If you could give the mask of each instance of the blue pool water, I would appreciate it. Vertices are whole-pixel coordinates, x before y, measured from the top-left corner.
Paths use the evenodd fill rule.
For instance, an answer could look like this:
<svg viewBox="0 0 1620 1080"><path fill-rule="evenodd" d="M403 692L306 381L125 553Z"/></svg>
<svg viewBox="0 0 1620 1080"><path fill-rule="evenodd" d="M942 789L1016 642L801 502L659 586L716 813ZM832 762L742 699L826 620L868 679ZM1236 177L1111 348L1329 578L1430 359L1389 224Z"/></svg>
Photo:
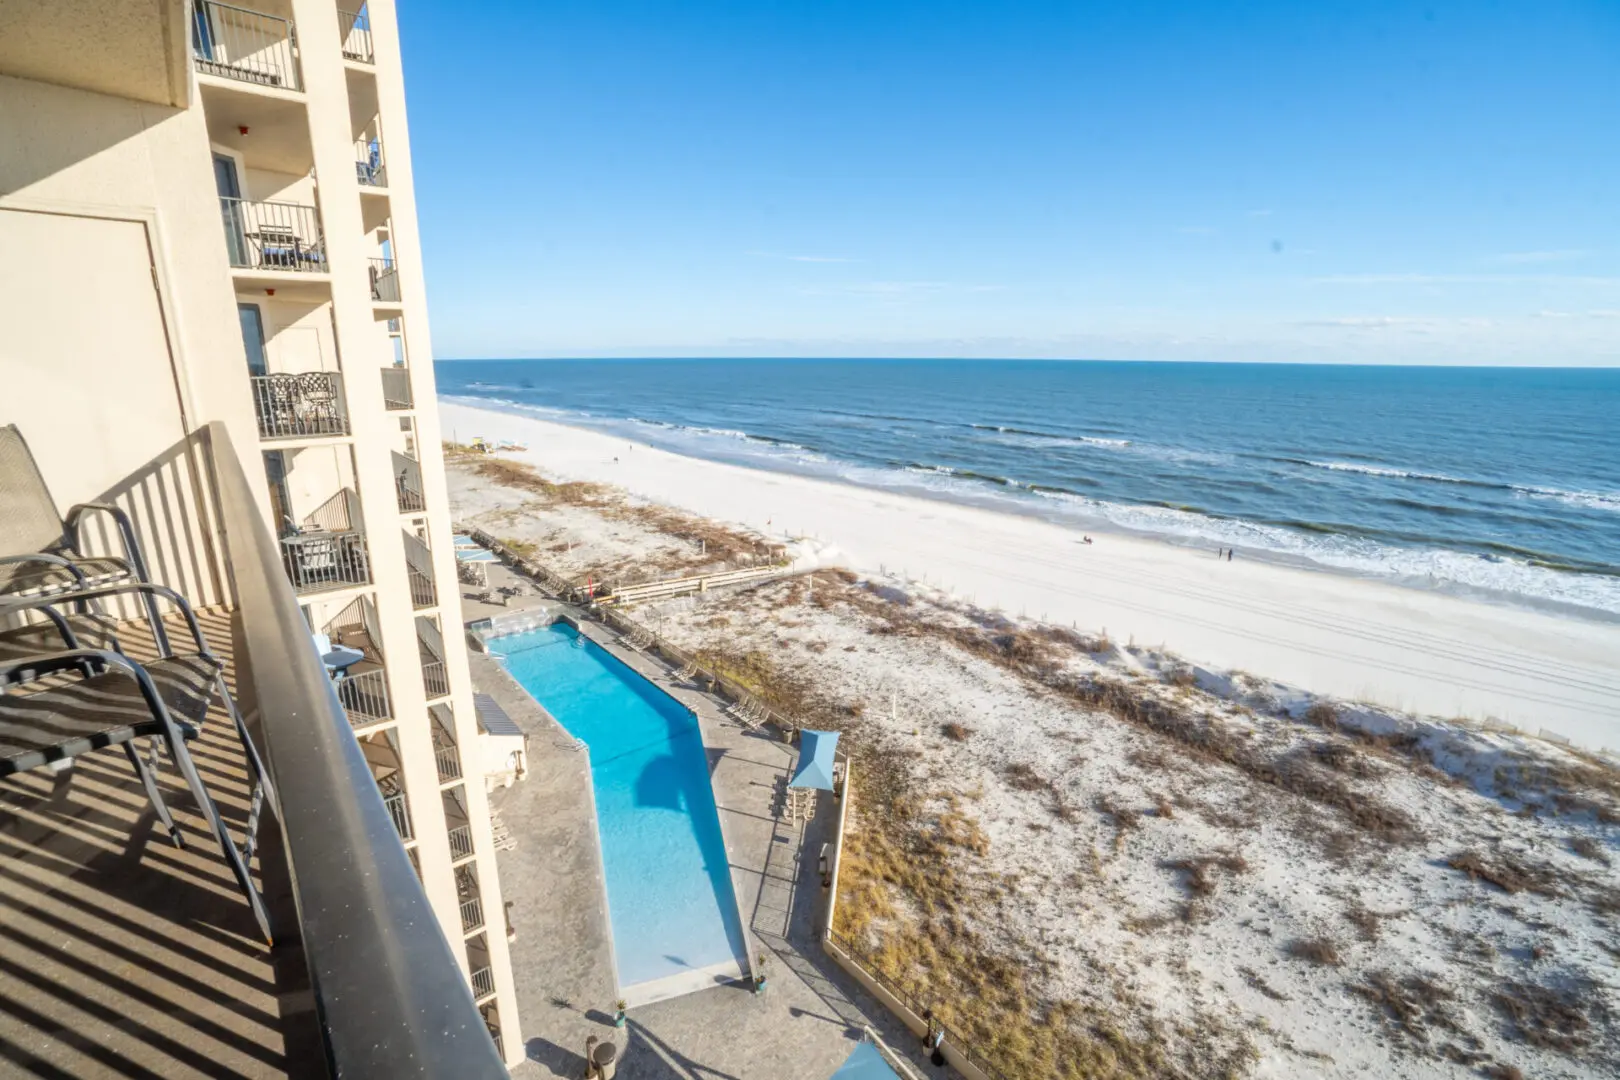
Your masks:
<svg viewBox="0 0 1620 1080"><path fill-rule="evenodd" d="M633 986L731 963L746 965L746 950L698 722L685 707L569 626L560 624L489 640L491 653L504 658L510 674L589 750L620 991L634 1000Z"/></svg>

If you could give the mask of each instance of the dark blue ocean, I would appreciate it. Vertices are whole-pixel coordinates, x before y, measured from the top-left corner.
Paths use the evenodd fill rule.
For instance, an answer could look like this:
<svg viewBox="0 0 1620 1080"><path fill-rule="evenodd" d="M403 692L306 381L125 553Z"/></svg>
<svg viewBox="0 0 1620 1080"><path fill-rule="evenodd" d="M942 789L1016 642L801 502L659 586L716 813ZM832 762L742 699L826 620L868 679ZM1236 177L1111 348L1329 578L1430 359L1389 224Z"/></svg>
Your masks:
<svg viewBox="0 0 1620 1080"><path fill-rule="evenodd" d="M1620 370L1456 368L1085 362L846 360L439 361L436 368L441 396L626 436L684 454L999 508L1100 530L1111 528L1261 558L1395 580L1404 584L1620 618Z"/></svg>

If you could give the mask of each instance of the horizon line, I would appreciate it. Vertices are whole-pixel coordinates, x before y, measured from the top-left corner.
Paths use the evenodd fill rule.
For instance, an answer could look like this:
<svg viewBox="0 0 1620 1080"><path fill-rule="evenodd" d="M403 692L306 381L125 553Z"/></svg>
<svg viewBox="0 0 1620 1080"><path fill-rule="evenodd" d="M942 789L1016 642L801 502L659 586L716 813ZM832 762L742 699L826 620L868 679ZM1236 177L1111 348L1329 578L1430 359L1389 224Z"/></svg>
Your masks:
<svg viewBox="0 0 1620 1080"><path fill-rule="evenodd" d="M703 354L695 353L690 355L540 356L450 356L433 358L432 363L523 362L535 363L740 361L751 362L959 363L1069 363L1281 367L1339 367L1417 369L1576 371L1620 371L1620 363L1568 364L1480 363L1294 360L1116 359L1103 357L889 356L762 355L757 356Z"/></svg>

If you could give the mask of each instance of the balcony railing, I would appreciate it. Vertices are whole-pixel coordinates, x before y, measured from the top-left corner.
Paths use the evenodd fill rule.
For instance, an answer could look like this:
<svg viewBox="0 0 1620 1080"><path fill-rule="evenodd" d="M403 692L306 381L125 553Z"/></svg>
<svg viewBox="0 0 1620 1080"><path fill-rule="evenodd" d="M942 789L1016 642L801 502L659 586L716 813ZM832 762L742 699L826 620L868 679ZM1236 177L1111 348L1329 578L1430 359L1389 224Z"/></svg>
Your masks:
<svg viewBox="0 0 1620 1080"><path fill-rule="evenodd" d="M271 439L348 435L349 427L340 374L333 372L310 372L299 374L275 374L250 376L260 437Z"/></svg>
<svg viewBox="0 0 1620 1080"><path fill-rule="evenodd" d="M472 933L484 926L484 917L480 898L474 897L460 902L461 925L464 933Z"/></svg>
<svg viewBox="0 0 1620 1080"><path fill-rule="evenodd" d="M362 138L355 143L357 181L363 186L386 187L388 182L380 141L376 138Z"/></svg>
<svg viewBox="0 0 1620 1080"><path fill-rule="evenodd" d="M435 754L438 776L441 784L457 780L462 777L461 765L458 748L453 746L438 749Z"/></svg>
<svg viewBox="0 0 1620 1080"><path fill-rule="evenodd" d="M409 368L396 366L381 367L381 374L385 407L390 410L407 410L413 408L413 399Z"/></svg>
<svg viewBox="0 0 1620 1080"><path fill-rule="evenodd" d="M299 74L297 45L293 24L285 18L207 0L196 0L193 9L191 36L194 63L199 72L263 85L295 90L302 89Z"/></svg>
<svg viewBox="0 0 1620 1080"><path fill-rule="evenodd" d="M402 477L396 477L396 490L398 506L401 513L419 513L425 510L425 497L420 491L412 487L407 479ZM433 600L429 599L426 603L430 606Z"/></svg>
<svg viewBox="0 0 1620 1080"><path fill-rule="evenodd" d="M369 259L370 268L369 272L372 299L376 302L399 303L401 298L397 268L392 258L374 258Z"/></svg>
<svg viewBox="0 0 1620 1080"><path fill-rule="evenodd" d="M323 232L318 211L314 206L289 202L257 201L221 196L220 201L230 263L237 268L313 273L328 271Z"/></svg>
<svg viewBox="0 0 1620 1080"><path fill-rule="evenodd" d="M442 660L424 660L422 666L424 686L428 698L436 698L446 696L450 693L450 685L448 681L445 664Z"/></svg>
<svg viewBox="0 0 1620 1080"><path fill-rule="evenodd" d="M413 839L411 822L405 792L401 791L384 797L383 801L399 837L402 841Z"/></svg>
<svg viewBox="0 0 1620 1080"><path fill-rule="evenodd" d="M340 29L343 35L342 53L345 59L374 64L375 59L369 22L369 11L363 6L357 13L338 9Z"/></svg>
<svg viewBox="0 0 1620 1080"><path fill-rule="evenodd" d="M336 1075L437 1076L492 1080L508 1075L464 987L456 958L438 925L358 743L342 715L335 690L308 640L307 627L279 564L281 552L268 532L224 424L215 422L203 438L219 524L220 560L228 562L240 628L236 676L278 793L279 842L260 849L293 901L282 906L290 918L316 913L285 939L302 944L305 994L312 994L314 1007L293 1014L311 1026L322 1070ZM493 975L485 961L474 979L481 999L494 993ZM285 958L296 966L296 950Z"/></svg>
<svg viewBox="0 0 1620 1080"><path fill-rule="evenodd" d="M285 571L295 590L302 595L370 583L370 573L364 534L356 530L341 532L310 532L284 537L281 541Z"/></svg>
<svg viewBox="0 0 1620 1080"><path fill-rule="evenodd" d="M336 682L337 695L352 726L359 727L389 719L392 715L385 670L377 668L372 670L346 676Z"/></svg>
<svg viewBox="0 0 1620 1080"><path fill-rule="evenodd" d="M486 966L471 971L471 980L475 998L481 1000L496 993L493 976L491 968Z"/></svg>
<svg viewBox="0 0 1620 1080"><path fill-rule="evenodd" d="M470 857L474 854L472 833L469 825L463 825L448 829L447 835L453 860Z"/></svg>
<svg viewBox="0 0 1620 1080"><path fill-rule="evenodd" d="M418 610L434 606L436 602L436 591L433 579L425 573L413 566L407 566L408 578L413 607Z"/></svg>

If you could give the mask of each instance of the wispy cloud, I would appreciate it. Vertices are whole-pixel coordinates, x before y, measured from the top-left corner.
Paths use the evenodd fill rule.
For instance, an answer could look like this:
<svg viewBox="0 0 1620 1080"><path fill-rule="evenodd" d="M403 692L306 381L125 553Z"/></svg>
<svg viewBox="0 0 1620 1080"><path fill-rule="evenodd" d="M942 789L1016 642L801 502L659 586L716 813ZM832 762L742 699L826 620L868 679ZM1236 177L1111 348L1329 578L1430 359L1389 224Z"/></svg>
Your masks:
<svg viewBox="0 0 1620 1080"><path fill-rule="evenodd" d="M1590 251L1575 249L1562 249L1504 253L1491 256L1487 261L1492 263L1516 265L1556 263L1583 259L1590 255Z"/></svg>
<svg viewBox="0 0 1620 1080"><path fill-rule="evenodd" d="M1203 226L1185 226L1177 229L1177 232L1189 235L1213 235L1217 230L1211 227Z"/></svg>
<svg viewBox="0 0 1620 1080"><path fill-rule="evenodd" d="M747 254L757 257L779 259L789 261L809 263L855 263L861 261L853 258L835 256L788 254L760 251L751 251Z"/></svg>

